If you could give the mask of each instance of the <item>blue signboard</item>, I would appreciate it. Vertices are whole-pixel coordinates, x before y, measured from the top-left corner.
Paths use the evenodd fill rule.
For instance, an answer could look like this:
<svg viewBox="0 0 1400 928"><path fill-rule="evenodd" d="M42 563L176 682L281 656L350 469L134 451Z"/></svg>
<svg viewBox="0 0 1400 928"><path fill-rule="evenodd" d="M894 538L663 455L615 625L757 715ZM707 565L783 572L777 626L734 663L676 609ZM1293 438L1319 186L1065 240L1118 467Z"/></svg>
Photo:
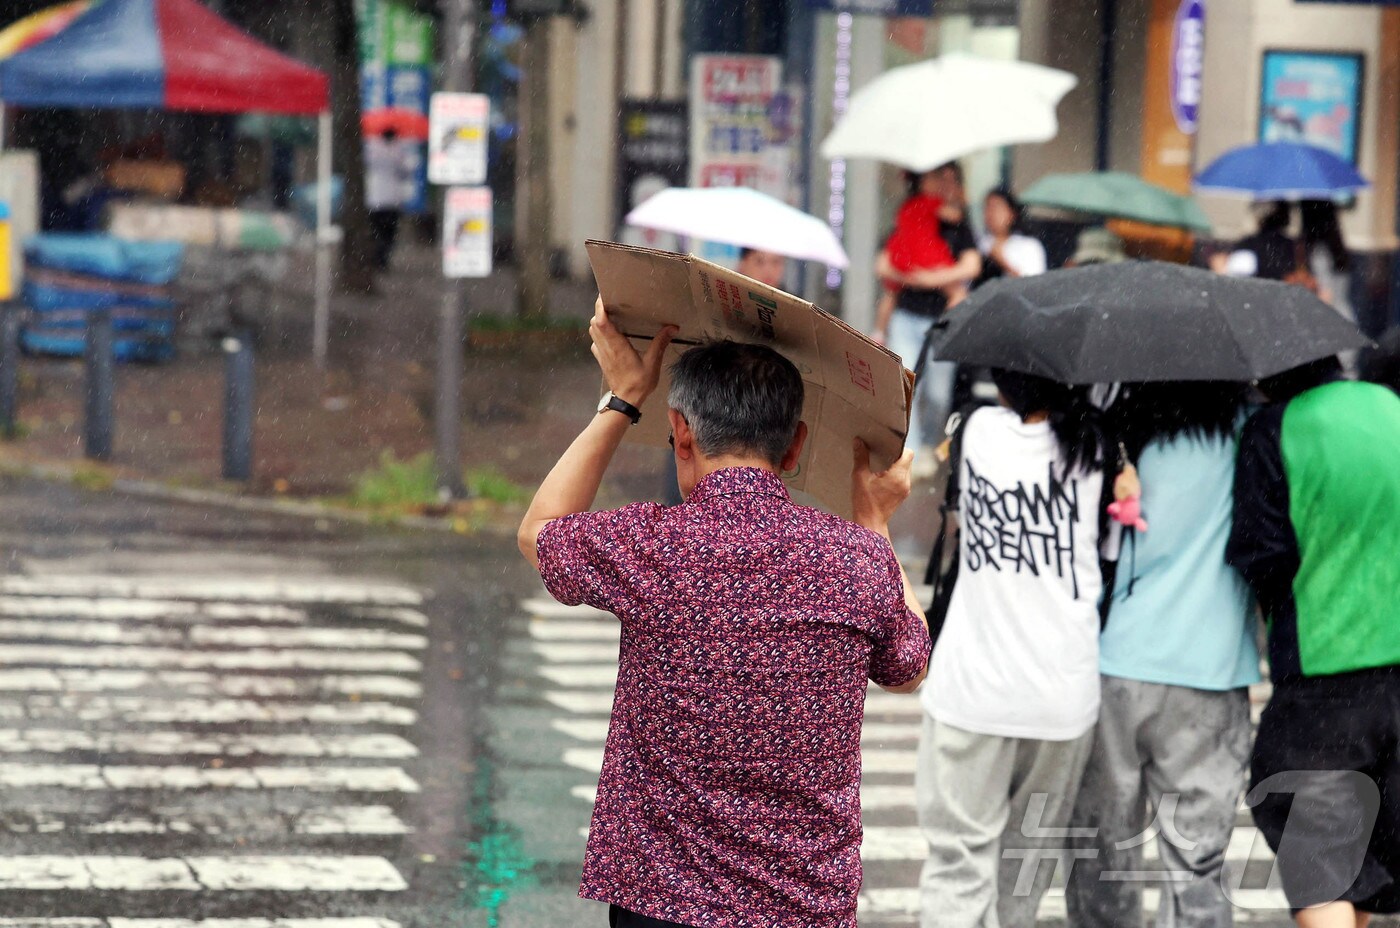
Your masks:
<svg viewBox="0 0 1400 928"><path fill-rule="evenodd" d="M843 13L877 15L889 17L929 17L933 15L934 0L808 0L807 5L811 10Z"/></svg>
<svg viewBox="0 0 1400 928"><path fill-rule="evenodd" d="M1301 51L1269 50L1264 53L1260 105L1259 138L1261 142L1289 141L1305 143L1328 150L1354 164L1357 160L1357 143L1363 82L1363 57L1359 54Z"/></svg>
<svg viewBox="0 0 1400 928"><path fill-rule="evenodd" d="M1181 0L1174 20L1170 67L1171 108L1178 130L1187 135L1193 135L1197 131L1201 94L1204 57L1204 36L1205 10L1203 0Z"/></svg>

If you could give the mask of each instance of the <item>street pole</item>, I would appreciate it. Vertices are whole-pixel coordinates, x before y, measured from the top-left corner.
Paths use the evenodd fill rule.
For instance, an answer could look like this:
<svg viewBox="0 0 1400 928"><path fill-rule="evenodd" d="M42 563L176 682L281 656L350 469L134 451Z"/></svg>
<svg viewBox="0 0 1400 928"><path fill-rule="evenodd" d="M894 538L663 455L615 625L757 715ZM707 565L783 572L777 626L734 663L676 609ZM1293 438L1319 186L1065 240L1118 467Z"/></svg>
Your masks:
<svg viewBox="0 0 1400 928"><path fill-rule="evenodd" d="M519 315L523 318L542 318L548 314L550 281L550 256L552 248L552 210L550 184L549 113L550 107L549 41L551 22L548 16L534 16L528 21L524 41L522 94L524 98L522 136L524 157L519 160L517 194L523 198L523 222L514 234L520 272Z"/></svg>
<svg viewBox="0 0 1400 928"><path fill-rule="evenodd" d="M87 314L86 349L86 395L84 425L84 440L85 456L90 459L103 462L111 460L113 443L114 371L114 352L112 319L110 309L91 309Z"/></svg>
<svg viewBox="0 0 1400 928"><path fill-rule="evenodd" d="M467 495L460 464L460 392L462 377L462 325L463 299L460 282L444 274L438 329L438 349L436 370L435 436L439 494L450 499L461 499ZM446 0L444 14L444 89L450 92L467 92L471 86L471 55L474 25L474 0Z"/></svg>

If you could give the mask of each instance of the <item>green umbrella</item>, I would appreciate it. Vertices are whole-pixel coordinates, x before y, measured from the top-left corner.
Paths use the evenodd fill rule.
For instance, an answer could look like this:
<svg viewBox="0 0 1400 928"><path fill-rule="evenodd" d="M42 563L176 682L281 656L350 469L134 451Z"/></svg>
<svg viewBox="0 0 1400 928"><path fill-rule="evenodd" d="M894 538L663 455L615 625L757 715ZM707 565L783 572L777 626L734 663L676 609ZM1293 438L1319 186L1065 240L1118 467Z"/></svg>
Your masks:
<svg viewBox="0 0 1400 928"><path fill-rule="evenodd" d="M1124 172L1087 172L1083 173L1048 175L1035 183L1020 197L1025 205L1063 210L1110 218L1124 219L1155 225L1209 232L1211 228L1209 221L1194 200Z"/></svg>

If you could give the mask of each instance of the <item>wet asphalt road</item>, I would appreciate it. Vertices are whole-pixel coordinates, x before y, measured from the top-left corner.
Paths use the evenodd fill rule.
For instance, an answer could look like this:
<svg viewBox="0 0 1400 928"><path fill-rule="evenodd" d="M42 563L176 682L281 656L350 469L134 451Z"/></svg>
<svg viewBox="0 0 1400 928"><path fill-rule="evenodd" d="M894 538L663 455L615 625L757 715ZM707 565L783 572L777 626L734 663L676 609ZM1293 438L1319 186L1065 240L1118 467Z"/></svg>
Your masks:
<svg viewBox="0 0 1400 928"><path fill-rule="evenodd" d="M141 499L32 481L0 480L0 928L414 928L499 925L508 928L606 924L605 909L575 895L616 668L617 620L550 602L507 538L398 531ZM865 774L866 868L860 923L873 928L913 925L921 848L914 822L912 778L919 714L916 700L876 693L867 706ZM1230 861L1264 875L1268 856L1254 853L1251 823L1241 814ZM1283 911L1240 911L1236 923L1282 927L1293 923ZM1063 897L1042 907L1041 925L1063 925Z"/></svg>
<svg viewBox="0 0 1400 928"><path fill-rule="evenodd" d="M502 624L532 580L509 544L436 533L403 532L131 498L35 481L0 480L0 753L0 916L34 928L155 928L145 919L314 919L298 928L374 928L488 924L478 873L490 860L492 769L481 757L482 707L493 687Z"/></svg>

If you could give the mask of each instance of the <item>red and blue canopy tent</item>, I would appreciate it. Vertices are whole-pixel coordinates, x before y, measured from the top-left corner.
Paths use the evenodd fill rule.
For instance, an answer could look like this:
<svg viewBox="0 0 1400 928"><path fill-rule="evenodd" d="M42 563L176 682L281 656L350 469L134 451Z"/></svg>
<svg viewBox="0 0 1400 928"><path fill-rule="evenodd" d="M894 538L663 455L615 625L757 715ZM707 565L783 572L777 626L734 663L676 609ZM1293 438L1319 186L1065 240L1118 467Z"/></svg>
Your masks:
<svg viewBox="0 0 1400 928"><path fill-rule="evenodd" d="M256 40L194 0L99 0L51 37L0 61L0 141L3 145L3 106L131 109L161 109L205 113L263 112L319 116L316 301L314 348L318 363L324 362L328 340L331 142L328 76L301 63Z"/></svg>

